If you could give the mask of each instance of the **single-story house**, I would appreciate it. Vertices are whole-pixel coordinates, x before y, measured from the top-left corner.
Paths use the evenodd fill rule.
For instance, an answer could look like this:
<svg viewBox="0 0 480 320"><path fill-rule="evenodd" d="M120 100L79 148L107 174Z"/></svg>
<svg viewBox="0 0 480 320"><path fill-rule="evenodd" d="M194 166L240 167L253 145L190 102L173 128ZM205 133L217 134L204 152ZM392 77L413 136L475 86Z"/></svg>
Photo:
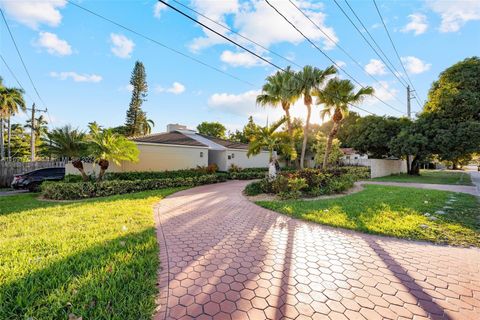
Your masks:
<svg viewBox="0 0 480 320"><path fill-rule="evenodd" d="M184 126L176 124L171 124L167 126L167 132L154 134L138 137L132 139L136 144L140 152L138 162L122 162L120 167L112 163L108 170L112 172L147 171L158 171L175 170L196 168L198 166L207 166L211 164L216 164L220 171L227 171L232 164L242 168L267 167L269 162L269 155L268 151L263 151L258 155L247 157L248 144L221 139L200 134L193 130L189 130ZM70 163L66 167L66 173L77 174L79 173ZM86 164L85 168L88 173L93 170L90 164Z"/></svg>
<svg viewBox="0 0 480 320"><path fill-rule="evenodd" d="M342 156L341 160L351 160L368 159L368 155L366 154L362 154L352 148L340 148L343 154L343 158Z"/></svg>

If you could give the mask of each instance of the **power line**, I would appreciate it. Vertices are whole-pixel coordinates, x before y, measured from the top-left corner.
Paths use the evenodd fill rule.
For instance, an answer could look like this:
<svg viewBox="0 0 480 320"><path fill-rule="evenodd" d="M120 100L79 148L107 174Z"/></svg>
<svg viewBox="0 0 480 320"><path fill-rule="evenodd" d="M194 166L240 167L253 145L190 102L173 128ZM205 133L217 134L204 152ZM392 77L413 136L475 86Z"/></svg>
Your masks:
<svg viewBox="0 0 480 320"><path fill-rule="evenodd" d="M246 48L240 44L233 40L223 35L211 28L205 25L196 19L192 17L162 0L157 0L160 2L189 19L200 25L201 25L210 31L225 39L226 40L239 47L270 65L277 69L281 71L285 72L287 71L283 68L270 61ZM349 104L352 106L373 115L373 113L367 110L358 107L352 104ZM293 76L297 77L295 74Z"/></svg>
<svg viewBox="0 0 480 320"><path fill-rule="evenodd" d="M10 73L19 86L32 101L33 99L28 93L18 79L15 74L10 67L4 58L2 54L0 54L0 57L7 69Z"/></svg>
<svg viewBox="0 0 480 320"><path fill-rule="evenodd" d="M44 106L45 107L46 105L44 101L40 95L36 87L28 70L16 42L14 37L11 31L9 26L2 9L0 9L1 14L4 22L7 28L9 34L11 38L17 53L23 66L33 88L36 93L36 94Z"/></svg>
<svg viewBox="0 0 480 320"><path fill-rule="evenodd" d="M249 86L256 87L253 83L249 82L238 77L234 75L220 69L205 62L166 45L150 37L143 34L123 25L112 20L100 14L94 12L70 0L65 0L69 3L74 6L103 20L115 25L136 35L160 46L168 50L184 57L202 65L210 69L214 70L231 78L249 85Z"/></svg>
<svg viewBox="0 0 480 320"><path fill-rule="evenodd" d="M403 105L403 103L398 97L388 90L388 87L386 86L371 74L364 70L363 66L346 50L336 41L327 33L314 21L296 4L291 0L288 1L306 18L320 31L346 55L366 74L371 78L378 83L393 97L399 102Z"/></svg>
<svg viewBox="0 0 480 320"><path fill-rule="evenodd" d="M219 26L237 35L243 39L248 41L268 52L288 62L289 63L301 68L302 66L291 60L272 50L253 40L245 36L225 25L216 21L194 9L176 0L172 0L172 1L185 8L193 12Z"/></svg>
<svg viewBox="0 0 480 320"><path fill-rule="evenodd" d="M375 0L373 0L376 10L378 14L389 39L392 46L398 59L403 70L404 71L409 83L410 83L415 92L418 92L412 82L410 78L403 62L394 43L392 38L381 13L377 4ZM417 95L414 95L416 101L420 108L421 108L420 102L419 101L417 97Z"/></svg>
<svg viewBox="0 0 480 320"><path fill-rule="evenodd" d="M321 49L308 37L298 28L284 15L274 6L267 0L263 0L273 9L286 21L299 33L312 45L319 51L330 61L339 69L341 70L350 78L361 87L365 88L362 84L351 75L343 68L337 64L334 60ZM377 96L373 94L374 97L381 102L392 109L402 114L404 113L404 112L394 107L383 100Z"/></svg>
<svg viewBox="0 0 480 320"><path fill-rule="evenodd" d="M337 0L333 0L337 6L341 11L343 14L349 21L361 36L368 45L385 65L390 71L399 81L405 88L407 84L405 84L403 79L400 79L398 75L398 71L396 72L391 68L389 64L385 61L378 51L373 46L364 35L362 32L345 11L339 4Z"/></svg>

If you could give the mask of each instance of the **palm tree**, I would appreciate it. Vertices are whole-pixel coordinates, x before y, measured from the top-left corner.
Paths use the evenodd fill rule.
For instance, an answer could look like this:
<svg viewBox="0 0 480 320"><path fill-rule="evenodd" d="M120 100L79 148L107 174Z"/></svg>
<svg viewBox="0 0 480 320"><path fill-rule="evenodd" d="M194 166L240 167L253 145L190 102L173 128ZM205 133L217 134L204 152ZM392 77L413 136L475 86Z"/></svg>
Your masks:
<svg viewBox="0 0 480 320"><path fill-rule="evenodd" d="M11 116L17 114L20 110L24 112L26 111L26 106L25 101L23 97L23 90L16 88L8 88L4 87L0 79L0 157L2 161L5 157L4 136L4 126L3 122L6 118L7 122L7 140L8 150L7 154L9 160L11 157L11 126L10 122Z"/></svg>
<svg viewBox="0 0 480 320"><path fill-rule="evenodd" d="M269 152L269 158L271 159L275 148L285 154L292 154L292 149L289 143L286 144L282 142L281 136L276 130L282 126L288 119L284 117L274 123L270 126L268 125L264 127L258 127L252 134L247 153L247 157L259 154L263 149L267 149Z"/></svg>
<svg viewBox="0 0 480 320"><path fill-rule="evenodd" d="M311 113L311 106L313 102L312 96L313 90L319 90L328 76L335 74L337 71L335 67L331 66L323 70L310 66L305 66L302 70L296 73L295 78L295 91L298 96L303 95L304 104L307 109L307 115L305 123L300 162L300 166L303 170L304 164L305 154L307 146L308 135Z"/></svg>
<svg viewBox="0 0 480 320"><path fill-rule="evenodd" d="M349 105L353 105L361 102L367 96L372 95L374 91L372 87L364 87L360 89L355 93L354 90L355 88L353 84L350 80L343 80L336 78L329 80L329 81L323 90L318 90L314 93L317 97L316 105L322 104L325 106L321 111L321 116L323 120L326 116L332 117L333 125L328 137L323 162L323 168L327 168L329 154L331 150L333 140L337 134L343 119L348 113L349 109Z"/></svg>
<svg viewBox="0 0 480 320"><path fill-rule="evenodd" d="M90 125L89 150L89 154L94 157L95 162L100 166L100 171L98 177L98 181L102 180L106 170L108 169L110 161L113 161L115 164L120 165L120 161L138 161L139 151L135 143L121 135L113 132L112 129L102 129L97 125Z"/></svg>
<svg viewBox="0 0 480 320"><path fill-rule="evenodd" d="M89 179L84 170L83 164L81 157L86 155L87 146L86 139L86 135L84 132L77 129L73 129L68 125L63 127L54 129L46 134L47 139L46 148L49 154L62 158L66 158L72 161L72 165L79 170L84 181L88 181Z"/></svg>
<svg viewBox="0 0 480 320"><path fill-rule="evenodd" d="M293 150L291 160L295 160L297 156L294 145L292 124L290 114L290 107L298 100L298 96L293 88L293 83L294 73L289 66L283 71L278 71L273 75L268 76L265 83L262 88L262 92L257 96L256 101L257 105L265 106L269 105L274 107L281 106L285 113L288 133L292 150Z"/></svg>

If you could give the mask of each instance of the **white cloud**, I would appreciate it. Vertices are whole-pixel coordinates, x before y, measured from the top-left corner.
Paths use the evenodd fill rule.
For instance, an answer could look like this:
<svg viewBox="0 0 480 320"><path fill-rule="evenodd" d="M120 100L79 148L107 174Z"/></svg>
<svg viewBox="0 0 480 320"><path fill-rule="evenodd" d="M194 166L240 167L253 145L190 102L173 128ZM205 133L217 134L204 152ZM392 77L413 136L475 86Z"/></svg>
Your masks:
<svg viewBox="0 0 480 320"><path fill-rule="evenodd" d="M371 59L369 63L366 66L365 64L364 70L368 73L372 75L382 75L386 74L385 68L385 64L381 61L376 59Z"/></svg>
<svg viewBox="0 0 480 320"><path fill-rule="evenodd" d="M246 119L248 116L252 116L259 124L265 124L267 119L271 122L281 118L285 114L281 108L261 107L256 104L256 98L260 91L256 90L251 90L239 94L227 93L216 93L210 96L208 100L208 105L210 109L215 111L242 117ZM306 109L303 103L303 99L299 99L290 109L291 116L294 117L306 118ZM321 123L319 109L315 108L312 114L311 123Z"/></svg>
<svg viewBox="0 0 480 320"><path fill-rule="evenodd" d="M431 64L427 63L416 57L412 56L408 56L404 57L401 57L402 62L404 63L405 67L409 73L414 74L419 74L427 71L431 68Z"/></svg>
<svg viewBox="0 0 480 320"><path fill-rule="evenodd" d="M264 1L256 0L239 4L238 0L218 1L206 1L194 0L195 9L209 17L224 24L230 22L229 27L235 30L246 37L251 39L265 47L278 43L287 42L297 44L306 40ZM333 28L325 26L326 15L321 11L324 5L303 1L295 1L298 6L334 41L332 42L307 19L287 1L275 1L271 3L281 12L308 37L315 41L321 41L324 49L328 50L333 48L338 40ZM204 48L218 44L222 44L226 41L204 30L205 36L195 38L190 45L191 51L198 51ZM222 29L205 19L199 18L202 22L231 37L243 44L252 47L252 44L238 36ZM262 51L257 46L257 50Z"/></svg>
<svg viewBox="0 0 480 320"><path fill-rule="evenodd" d="M480 20L480 0L462 0L450 1L426 0L427 4L430 9L440 15L442 20L439 29L442 32L456 32L469 21Z"/></svg>
<svg viewBox="0 0 480 320"><path fill-rule="evenodd" d="M48 32L40 32L39 37L35 43L38 46L46 49L48 53L61 56L64 56L72 54L72 49L68 42L59 38L56 34Z"/></svg>
<svg viewBox="0 0 480 320"><path fill-rule="evenodd" d="M111 49L112 53L118 57L123 58L130 58L130 55L135 45L133 41L129 39L125 36L120 34L111 33L110 35L110 39L113 44L113 46Z"/></svg>
<svg viewBox="0 0 480 320"><path fill-rule="evenodd" d="M347 66L346 62L345 62L341 60L337 60L336 62L335 60L336 65L338 65L339 67L343 67L342 68Z"/></svg>
<svg viewBox="0 0 480 320"><path fill-rule="evenodd" d="M66 4L66 0L51 0L47 1L35 0L18 0L14 1L10 0L0 0L0 5L6 12L10 16L17 21L31 28L36 29L38 28L40 24L45 24L54 27L58 26L61 22L62 18L59 8L63 8Z"/></svg>
<svg viewBox="0 0 480 320"><path fill-rule="evenodd" d="M229 50L224 50L226 51L223 51L220 57L221 61L222 61L234 67L238 67L241 66L246 67L250 67L262 65L265 65L265 62L261 60L246 52L238 52L236 53Z"/></svg>
<svg viewBox="0 0 480 320"><path fill-rule="evenodd" d="M156 18L160 18L161 14L161 12L166 10L167 8L168 7L163 4L164 3L158 2L154 5L153 13L154 11L154 17Z"/></svg>
<svg viewBox="0 0 480 320"><path fill-rule="evenodd" d="M98 75L94 74L79 74L75 72L50 72L50 76L54 78L57 78L61 80L66 80L70 78L71 79L75 82L86 82L97 83L101 81L102 77Z"/></svg>
<svg viewBox="0 0 480 320"><path fill-rule="evenodd" d="M408 32L413 31L415 35L419 35L425 33L428 28L427 18L424 14L418 13L414 14L411 14L408 16L409 20L409 22L405 27L400 30L403 32Z"/></svg>
<svg viewBox="0 0 480 320"><path fill-rule="evenodd" d="M166 88L165 88L161 86L156 86L155 90L157 93L161 93L166 92L171 93L177 95L182 93L185 92L186 88L184 85L178 82L174 82L170 87Z"/></svg>
<svg viewBox="0 0 480 320"><path fill-rule="evenodd" d="M375 96L384 101L390 101L394 100L398 93L397 89L391 87L390 84L386 81L379 81L379 82L372 85L374 92ZM366 102L370 104L379 103L378 99L372 96L367 98L365 102Z"/></svg>

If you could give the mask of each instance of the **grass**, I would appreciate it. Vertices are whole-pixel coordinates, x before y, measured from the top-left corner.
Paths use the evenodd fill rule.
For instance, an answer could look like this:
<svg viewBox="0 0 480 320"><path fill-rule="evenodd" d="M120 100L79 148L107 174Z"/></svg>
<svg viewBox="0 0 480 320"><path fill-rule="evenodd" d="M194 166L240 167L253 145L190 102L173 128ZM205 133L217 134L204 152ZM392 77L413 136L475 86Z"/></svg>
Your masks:
<svg viewBox="0 0 480 320"><path fill-rule="evenodd" d="M371 179L375 181L396 182L416 183L437 184L462 185L473 185L469 174L464 172L439 171L433 170L421 170L420 176L413 176L406 174L400 174L377 178Z"/></svg>
<svg viewBox="0 0 480 320"><path fill-rule="evenodd" d="M283 201L260 201L256 203L261 206L294 217L327 225L360 231L373 234L377 234L409 239L422 240L455 245L480 247L480 223L478 219L480 206L476 198L470 195L443 191L410 188L373 185L366 185L363 191L340 198L308 201L297 200ZM453 197L456 201L448 204L453 209L442 209L448 200ZM429 213L439 219L434 221L429 220L425 213ZM435 214L436 210L444 210L448 213L444 215ZM420 226L427 225L427 229Z"/></svg>
<svg viewBox="0 0 480 320"><path fill-rule="evenodd" d="M76 202L61 203L38 201L34 193L0 197L0 319L62 319L82 317L86 319L150 319L155 306L157 271L159 264L152 209L152 205L165 196L180 189L166 189Z"/></svg>

